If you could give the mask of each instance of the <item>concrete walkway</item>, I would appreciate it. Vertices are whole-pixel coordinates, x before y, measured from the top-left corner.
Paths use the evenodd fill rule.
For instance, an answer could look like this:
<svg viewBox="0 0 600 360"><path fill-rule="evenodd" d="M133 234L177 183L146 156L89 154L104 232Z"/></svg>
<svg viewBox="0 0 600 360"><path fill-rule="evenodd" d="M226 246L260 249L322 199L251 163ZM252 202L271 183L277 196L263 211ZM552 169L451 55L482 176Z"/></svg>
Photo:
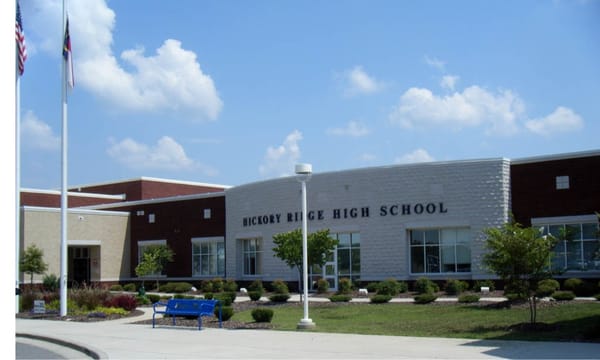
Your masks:
<svg viewBox="0 0 600 360"><path fill-rule="evenodd" d="M24 319L16 319L16 337L29 337L58 343L81 351L81 358L122 359L196 359L200 358L219 359L357 359L468 359L504 358L509 359L598 359L600 355L600 344L580 343L501 341L362 335L294 331L206 329L161 327L154 328L150 325L135 325L130 323L152 317L152 308L143 308L144 314L138 317L90 323Z"/></svg>

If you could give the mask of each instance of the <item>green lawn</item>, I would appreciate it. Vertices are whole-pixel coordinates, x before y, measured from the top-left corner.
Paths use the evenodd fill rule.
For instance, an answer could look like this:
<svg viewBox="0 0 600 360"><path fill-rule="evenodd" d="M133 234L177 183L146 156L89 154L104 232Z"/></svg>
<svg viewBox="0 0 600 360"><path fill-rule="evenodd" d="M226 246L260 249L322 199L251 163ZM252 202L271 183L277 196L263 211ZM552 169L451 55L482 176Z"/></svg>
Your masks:
<svg viewBox="0 0 600 360"><path fill-rule="evenodd" d="M310 305L309 316L317 326L314 331L322 332L404 336L418 336L484 339L559 341L589 341L600 342L600 302L569 302L538 309L538 323L554 325L552 330L521 331L510 329L512 325L529 322L529 309L525 307L514 307L510 309L493 309L475 305L445 304L433 304L421 305L401 303L373 304L348 304ZM301 304L291 304L281 307L270 307L275 311L272 322L276 330L296 330L296 325L303 316L303 308ZM234 315L233 319L252 323L251 309Z"/></svg>

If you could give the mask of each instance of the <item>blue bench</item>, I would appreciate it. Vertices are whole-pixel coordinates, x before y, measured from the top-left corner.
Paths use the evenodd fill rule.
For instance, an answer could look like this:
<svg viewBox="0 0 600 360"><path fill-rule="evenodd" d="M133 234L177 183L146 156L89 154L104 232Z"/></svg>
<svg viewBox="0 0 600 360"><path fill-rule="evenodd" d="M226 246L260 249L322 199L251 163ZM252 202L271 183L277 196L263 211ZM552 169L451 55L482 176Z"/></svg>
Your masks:
<svg viewBox="0 0 600 360"><path fill-rule="evenodd" d="M164 316L171 316L173 320L173 325L176 326L176 316L196 316L198 320L198 330L201 330L202 326L202 316L214 316L217 303L219 306L219 310L218 314L219 322L219 327L222 328L222 310L221 303L217 300L193 299L169 299L167 303L159 302L153 304L153 309L152 326L155 327L155 318L156 314L164 314Z"/></svg>

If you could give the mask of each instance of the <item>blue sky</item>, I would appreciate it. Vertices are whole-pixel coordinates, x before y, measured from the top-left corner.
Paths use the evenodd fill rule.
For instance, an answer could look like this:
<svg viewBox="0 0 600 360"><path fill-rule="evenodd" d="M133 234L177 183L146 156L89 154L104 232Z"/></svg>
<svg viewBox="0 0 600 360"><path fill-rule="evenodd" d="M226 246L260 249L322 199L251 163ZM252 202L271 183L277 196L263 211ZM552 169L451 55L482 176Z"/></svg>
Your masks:
<svg viewBox="0 0 600 360"><path fill-rule="evenodd" d="M296 162L312 163L314 172L322 172L403 163L503 157L514 158L600 149L600 1L383 1L291 1L133 0L127 1L67 0L74 63L75 85L68 100L68 184L72 186L148 176L229 185L235 185L292 174ZM60 188L61 84L61 0L20 0L28 54L21 83L21 186L29 188L56 189Z"/></svg>

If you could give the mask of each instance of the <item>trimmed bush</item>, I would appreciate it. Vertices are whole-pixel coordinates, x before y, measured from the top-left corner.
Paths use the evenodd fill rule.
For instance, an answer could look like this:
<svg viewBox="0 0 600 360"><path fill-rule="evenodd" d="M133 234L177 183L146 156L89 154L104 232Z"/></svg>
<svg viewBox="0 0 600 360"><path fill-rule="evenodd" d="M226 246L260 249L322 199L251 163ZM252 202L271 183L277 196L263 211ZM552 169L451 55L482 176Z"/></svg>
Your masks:
<svg viewBox="0 0 600 360"><path fill-rule="evenodd" d="M480 299L480 297L478 295L474 294L463 294L459 296L458 301L460 303L474 303L479 301Z"/></svg>
<svg viewBox="0 0 600 360"><path fill-rule="evenodd" d="M136 291L136 287L134 283L128 283L123 286L123 290L126 291L130 292L134 292Z"/></svg>
<svg viewBox="0 0 600 360"><path fill-rule="evenodd" d="M204 298L205 299L210 300L214 298L214 294L211 292L206 292L206 294L205 292L203 296Z"/></svg>
<svg viewBox="0 0 600 360"><path fill-rule="evenodd" d="M435 283L429 279L424 277L423 277L416 279L414 286L414 290L419 294L433 293L439 291L439 286Z"/></svg>
<svg viewBox="0 0 600 360"><path fill-rule="evenodd" d="M154 294L146 294L146 296L152 304L160 301L161 298L160 295Z"/></svg>
<svg viewBox="0 0 600 360"><path fill-rule="evenodd" d="M280 294L276 293L269 296L269 300L273 302L279 302L277 303L287 302L287 301L290 297L290 295L286 293L287 294Z"/></svg>
<svg viewBox="0 0 600 360"><path fill-rule="evenodd" d="M232 279L227 279L223 286L223 290L226 292L237 292L238 288L238 286L236 282Z"/></svg>
<svg viewBox="0 0 600 360"><path fill-rule="evenodd" d="M432 293L421 293L423 294L416 295L414 298L414 302L417 304L425 304L430 303L436 300L437 298L437 296Z"/></svg>
<svg viewBox="0 0 600 360"><path fill-rule="evenodd" d="M316 285L316 289L318 294L324 294L328 292L329 290L329 283L326 279L320 278L322 279L318 279Z"/></svg>
<svg viewBox="0 0 600 360"><path fill-rule="evenodd" d="M223 290L224 283L222 278L217 277L217 278L212 279L212 291L216 293L217 292L222 292Z"/></svg>
<svg viewBox="0 0 600 360"><path fill-rule="evenodd" d="M247 288L249 292L252 291L260 291L261 293L264 292L264 289L262 281L257 279L258 280L254 280Z"/></svg>
<svg viewBox="0 0 600 360"><path fill-rule="evenodd" d="M159 290L160 292L173 293L184 293L190 291L192 287L192 283L182 282L170 282L160 286Z"/></svg>
<svg viewBox="0 0 600 360"><path fill-rule="evenodd" d="M378 304L387 303L392 299L392 295L376 294L370 298L370 302L374 304Z"/></svg>
<svg viewBox="0 0 600 360"><path fill-rule="evenodd" d="M250 291L249 290L248 295L250 299L250 300L255 301L259 301L263 294L263 292L261 291Z"/></svg>
<svg viewBox="0 0 600 360"><path fill-rule="evenodd" d="M558 301L569 301L574 299L575 298L575 294L571 291L557 291L552 294L552 298L553 298Z"/></svg>
<svg viewBox="0 0 600 360"><path fill-rule="evenodd" d="M397 280L392 278L389 278L379 283L376 288L376 294L383 295L396 296L400 290L401 285L400 284Z"/></svg>
<svg viewBox="0 0 600 360"><path fill-rule="evenodd" d="M599 301L600 301L600 294L598 294L594 296L595 299Z"/></svg>
<svg viewBox="0 0 600 360"><path fill-rule="evenodd" d="M214 299L215 299L220 301L225 308L225 306L229 306L234 302L236 295L235 297L235 293L228 292L225 292L214 295Z"/></svg>
<svg viewBox="0 0 600 360"><path fill-rule="evenodd" d="M136 294L135 297L136 301L138 305L148 305L150 304L150 300L145 296L141 296Z"/></svg>
<svg viewBox="0 0 600 360"><path fill-rule="evenodd" d="M339 281L338 285L338 289L337 293L340 294L350 294L352 290L352 283L350 279L348 278L341 278Z"/></svg>
<svg viewBox="0 0 600 360"><path fill-rule="evenodd" d="M266 322L270 323L272 319L274 313L272 309L262 308L257 308L252 310L251 315L255 322Z"/></svg>
<svg viewBox="0 0 600 360"><path fill-rule="evenodd" d="M274 280L271 285L272 288L274 293L279 294L287 294L289 293L289 289L285 281L281 280L277 279L279 280Z"/></svg>
<svg viewBox="0 0 600 360"><path fill-rule="evenodd" d="M229 306L222 306L221 311L221 319L222 321L226 321L230 320L234 313L233 307ZM215 317L218 319L219 313L219 308L220 307L216 306L214 312Z"/></svg>
<svg viewBox="0 0 600 360"><path fill-rule="evenodd" d="M537 297L546 297L550 296L556 291L560 289L560 285L559 282L553 279L544 279L538 283L538 286L535 293Z"/></svg>
<svg viewBox="0 0 600 360"><path fill-rule="evenodd" d="M201 291L204 293L212 293L213 291L213 286L212 281L208 280L203 280L201 283L200 288L201 286Z"/></svg>
<svg viewBox="0 0 600 360"><path fill-rule="evenodd" d="M122 286L118 284L115 284L110 287L110 291L124 291L123 286Z"/></svg>
<svg viewBox="0 0 600 360"><path fill-rule="evenodd" d="M329 299L332 302L349 302L352 298L350 295L346 294L337 294L330 296Z"/></svg>
<svg viewBox="0 0 600 360"><path fill-rule="evenodd" d="M380 284L376 282L372 282L367 284L366 288L369 293L376 293L379 285Z"/></svg>
<svg viewBox="0 0 600 360"><path fill-rule="evenodd" d="M450 279L446 281L444 289L445 289L446 294L451 295L458 295L462 292L468 288L468 284L462 281L454 279Z"/></svg>

